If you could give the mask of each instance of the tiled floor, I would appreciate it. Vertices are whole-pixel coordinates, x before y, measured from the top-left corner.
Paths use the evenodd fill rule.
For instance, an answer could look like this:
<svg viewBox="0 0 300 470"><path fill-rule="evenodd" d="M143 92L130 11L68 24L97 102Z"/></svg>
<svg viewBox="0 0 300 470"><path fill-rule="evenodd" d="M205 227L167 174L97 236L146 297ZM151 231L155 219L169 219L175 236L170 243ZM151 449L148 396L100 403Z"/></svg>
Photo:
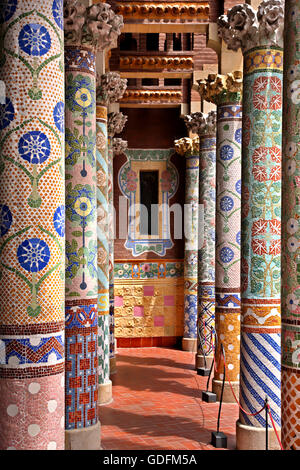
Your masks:
<svg viewBox="0 0 300 470"><path fill-rule="evenodd" d="M206 388L206 378L197 375L194 369L194 353L184 352L179 350L163 348L119 348L117 356L117 372L113 377L113 402L109 405L100 407L101 434L103 450L202 450L215 449L210 443L211 431L216 431L218 410L218 403L209 404L201 401L201 390ZM227 436L229 449L235 449L235 425L238 415L238 406L234 404L223 404L220 424L220 428Z"/></svg>

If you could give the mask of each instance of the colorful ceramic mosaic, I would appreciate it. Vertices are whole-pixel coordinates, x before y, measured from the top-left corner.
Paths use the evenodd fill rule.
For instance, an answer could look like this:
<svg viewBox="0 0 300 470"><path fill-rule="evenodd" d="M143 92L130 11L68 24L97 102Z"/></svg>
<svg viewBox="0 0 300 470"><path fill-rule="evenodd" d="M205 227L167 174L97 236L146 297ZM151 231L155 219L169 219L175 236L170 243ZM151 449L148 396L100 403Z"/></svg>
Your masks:
<svg viewBox="0 0 300 470"><path fill-rule="evenodd" d="M82 61L78 59L76 70L73 64L71 71L67 67L65 71L66 125L66 154L65 158L66 168L66 341L67 347L66 354L67 358L66 387L66 429L70 430L89 427L94 425L98 422L97 403L97 389L98 385L97 368L97 323L98 319L97 310L98 281L97 250L97 208L96 193L97 177L96 154L96 105L95 98L96 92L95 73L80 68ZM77 46L77 55L82 58L88 53L91 59L92 46ZM66 45L65 50L66 57L75 55L75 49Z"/></svg>
<svg viewBox="0 0 300 470"><path fill-rule="evenodd" d="M108 215L109 219L108 223L109 229L109 312L110 322L109 321L110 342L109 340L110 345L109 349L110 353L110 357L112 360L115 356L115 346L114 323L114 220L113 197L113 142L112 137L109 137L108 142L108 176L109 180L108 185L108 196L109 210Z"/></svg>
<svg viewBox="0 0 300 470"><path fill-rule="evenodd" d="M300 74L299 32L300 24L300 2L296 0L286 1L286 42L288 46L285 51L284 88L284 100L283 178L282 204L284 209L282 213L282 284L281 297L282 319L282 387L281 391L282 403L282 427L281 436L283 447L287 449L300 450L300 308L299 304L300 292L299 286L300 282L299 250L300 244L299 196L300 178L300 139L299 135L300 113L300 101L299 96Z"/></svg>
<svg viewBox="0 0 300 470"><path fill-rule="evenodd" d="M21 450L38 449L64 449L64 213L64 170L63 159L64 137L64 95L63 58L62 3L56 0L42 3L35 0L14 1L2 5L0 20L1 35L0 76L6 87L5 103L0 105L0 190L1 194L0 269L1 284L0 293L0 391L1 395L0 416L1 423L0 448Z"/></svg>
<svg viewBox="0 0 300 470"><path fill-rule="evenodd" d="M122 193L129 201L128 238L125 243L126 248L132 250L132 256L138 256L144 253L153 252L160 256L165 256L166 250L173 247L173 243L170 232L170 223L167 210L165 208L169 207L169 202L176 192L178 187L179 176L176 167L169 161L175 149L161 150L156 150L128 149L125 153L127 157L127 162L120 168L118 179L120 189ZM136 225L135 208L138 208L140 200L140 191L138 181L138 171L148 169L150 168L159 171L159 180L160 184L159 197L159 203L162 207L159 228L159 238L155 237L144 238L139 232L139 228Z"/></svg>
<svg viewBox="0 0 300 470"><path fill-rule="evenodd" d="M115 280L115 334L116 338L164 337L178 337L183 336L183 329L184 293L183 278L163 279L155 279L151 278L147 279L140 278L135 280L133 285L132 280Z"/></svg>
<svg viewBox="0 0 300 470"><path fill-rule="evenodd" d="M203 204L204 216L204 225L203 229L204 235L204 245L199 249L198 256L198 305L198 355L202 357L212 355L212 347L214 343L215 323L215 219L216 197L216 137L212 135L204 135L200 137L200 166L199 183L200 187L199 194L199 205Z"/></svg>
<svg viewBox="0 0 300 470"><path fill-rule="evenodd" d="M216 265L215 269L216 281L216 332L219 342L223 344L227 366L225 380L238 383L240 372L240 301L240 254L241 232L241 153L242 131L242 109L238 96L235 104L223 104L218 106L217 143L217 166L216 171L217 185L216 208ZM219 371L215 373L214 380L223 380L223 373ZM220 348L217 348L216 360L219 361Z"/></svg>
<svg viewBox="0 0 300 470"><path fill-rule="evenodd" d="M282 62L278 63L276 57L282 56L282 50L275 47L260 47L245 53L243 108L244 117L243 124L242 225L242 265L241 269L242 295L241 378L241 403L244 409L252 413L261 408L267 394L274 421L280 426L280 272L281 194L281 142L282 120ZM240 419L243 424L264 428L266 418L262 415L248 416L241 412ZM264 61L264 67L253 67L251 59L254 55L263 58L270 57L274 60Z"/></svg>
<svg viewBox="0 0 300 470"><path fill-rule="evenodd" d="M115 260L114 267L114 277L116 280L121 279L125 280L130 279L153 279L176 278L182 277L184 273L184 264L181 260L171 261L156 261L146 260L126 261L122 262L118 260Z"/></svg>

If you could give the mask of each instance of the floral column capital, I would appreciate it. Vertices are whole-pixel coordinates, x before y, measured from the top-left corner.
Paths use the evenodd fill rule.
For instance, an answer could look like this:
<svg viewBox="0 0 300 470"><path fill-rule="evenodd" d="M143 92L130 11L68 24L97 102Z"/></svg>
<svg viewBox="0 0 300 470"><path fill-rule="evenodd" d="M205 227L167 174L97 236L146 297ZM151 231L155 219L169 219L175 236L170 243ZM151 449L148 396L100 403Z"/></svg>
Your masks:
<svg viewBox="0 0 300 470"><path fill-rule="evenodd" d="M110 112L108 116L108 134L110 138L114 138L115 134L120 134L123 130L126 123L128 119L128 117L121 112Z"/></svg>
<svg viewBox="0 0 300 470"><path fill-rule="evenodd" d="M263 0L257 10L247 4L237 5L230 9L227 14L219 17L218 22L218 30L219 36L227 45L228 49L236 51L241 48L243 53L257 46L274 46L283 47L284 11L284 0Z"/></svg>
<svg viewBox="0 0 300 470"><path fill-rule="evenodd" d="M184 120L187 128L190 132L196 133L200 136L208 135L216 133L217 115L217 111L212 111L207 114L200 112L193 113L189 115L184 116Z"/></svg>
<svg viewBox="0 0 300 470"><path fill-rule="evenodd" d="M200 155L199 154L199 137L190 138L186 137L182 138L174 141L175 152L182 156Z"/></svg>
<svg viewBox="0 0 300 470"><path fill-rule="evenodd" d="M235 71L232 73L228 73L227 75L213 74L208 75L208 79L198 80L197 82L199 86L198 91L203 100L216 104L217 106L226 103L240 103L242 99L243 75L242 71Z"/></svg>
<svg viewBox="0 0 300 470"><path fill-rule="evenodd" d="M122 79L119 73L115 72L109 72L104 74L97 76L97 86L96 91L97 99L97 103L103 106L108 106L108 104L118 102L123 96L126 90L127 86L127 79Z"/></svg>
<svg viewBox="0 0 300 470"><path fill-rule="evenodd" d="M101 3L87 7L77 0L64 0L64 21L65 45L89 45L101 51L110 46L120 34L124 25L122 16L115 14L110 5L105 3Z"/></svg>
<svg viewBox="0 0 300 470"><path fill-rule="evenodd" d="M128 142L120 138L113 138L113 154L115 155L119 155L123 154L128 147Z"/></svg>

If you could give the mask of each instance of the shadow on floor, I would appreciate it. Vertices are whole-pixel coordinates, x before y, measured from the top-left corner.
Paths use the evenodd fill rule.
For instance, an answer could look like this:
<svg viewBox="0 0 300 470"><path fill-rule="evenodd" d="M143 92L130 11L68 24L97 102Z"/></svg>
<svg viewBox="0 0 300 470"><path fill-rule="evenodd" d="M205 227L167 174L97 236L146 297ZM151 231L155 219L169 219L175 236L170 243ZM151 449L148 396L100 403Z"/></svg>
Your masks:
<svg viewBox="0 0 300 470"><path fill-rule="evenodd" d="M195 353L191 353L191 364L178 362L172 359L167 358L147 357L147 365L152 366L161 366L179 368L189 370L195 370ZM145 357L138 357L140 356L133 357L130 355L123 354L122 349L118 349L118 352L116 356L118 360L131 363L132 364L138 364L145 365Z"/></svg>

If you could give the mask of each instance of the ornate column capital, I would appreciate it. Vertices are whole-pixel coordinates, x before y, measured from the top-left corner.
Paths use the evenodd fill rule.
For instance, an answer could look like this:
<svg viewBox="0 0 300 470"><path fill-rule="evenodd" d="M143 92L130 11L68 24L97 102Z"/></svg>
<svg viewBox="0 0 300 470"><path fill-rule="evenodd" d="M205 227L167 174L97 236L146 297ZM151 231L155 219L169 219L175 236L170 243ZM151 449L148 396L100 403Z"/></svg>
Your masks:
<svg viewBox="0 0 300 470"><path fill-rule="evenodd" d="M243 53L257 46L274 46L283 47L284 11L284 0L263 0L257 10L247 4L237 5L230 9L227 14L218 18L218 32L220 37L227 45L228 49L236 51L241 48Z"/></svg>
<svg viewBox="0 0 300 470"><path fill-rule="evenodd" d="M116 102L120 100L123 96L126 90L127 86L127 79L122 79L118 72L109 72L101 75L97 74L97 86L96 91L97 103L103 106L108 106L108 104Z"/></svg>
<svg viewBox="0 0 300 470"><path fill-rule="evenodd" d="M116 135L114 134L120 134L123 130L126 123L128 119L128 117L121 112L113 112L108 114L108 135L111 139L112 138Z"/></svg>
<svg viewBox="0 0 300 470"><path fill-rule="evenodd" d="M193 138L191 138L185 137L174 141L175 152L182 156L200 155L199 154L199 137L197 136Z"/></svg>
<svg viewBox="0 0 300 470"><path fill-rule="evenodd" d="M113 154L115 155L119 155L123 154L128 147L128 142L120 138L113 138Z"/></svg>
<svg viewBox="0 0 300 470"><path fill-rule="evenodd" d="M123 27L123 17L115 14L110 5L103 3L99 3L88 7L76 0L64 0L64 21L65 45L77 45L79 44L92 46L99 51L102 51L110 45L120 34Z"/></svg>
<svg viewBox="0 0 300 470"><path fill-rule="evenodd" d="M210 74L207 79L198 80L197 82L199 86L198 91L201 97L205 100L213 103L217 105L224 103L240 103L242 98L243 77L243 73L240 71L235 71L226 75L214 74Z"/></svg>
<svg viewBox="0 0 300 470"><path fill-rule="evenodd" d="M184 116L184 119L187 129L193 133L198 134L198 136L202 136L216 133L217 115L216 111L212 111L207 114L200 112L193 113L189 115Z"/></svg>

